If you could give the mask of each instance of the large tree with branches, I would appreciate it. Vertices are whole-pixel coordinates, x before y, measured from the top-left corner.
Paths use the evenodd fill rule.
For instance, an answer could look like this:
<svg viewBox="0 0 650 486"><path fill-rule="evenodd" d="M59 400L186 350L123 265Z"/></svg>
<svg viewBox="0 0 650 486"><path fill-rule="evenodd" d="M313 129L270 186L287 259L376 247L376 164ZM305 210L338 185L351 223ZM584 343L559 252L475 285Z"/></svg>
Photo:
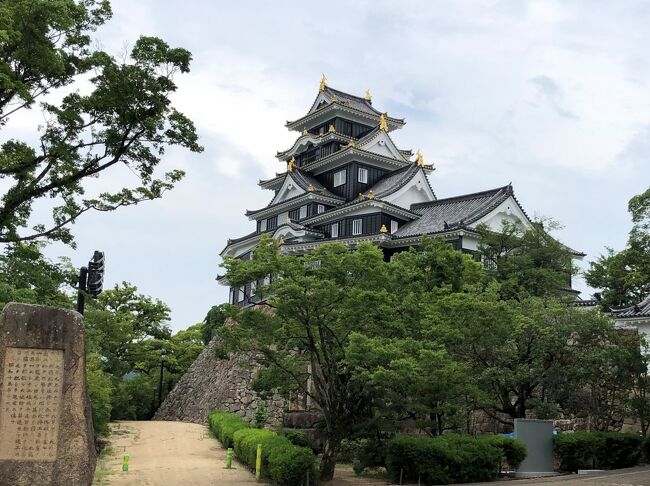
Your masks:
<svg viewBox="0 0 650 486"><path fill-rule="evenodd" d="M45 121L36 131L35 142L13 139L6 140L0 148L0 242L30 241L44 238L74 244L69 226L88 211L108 211L160 197L185 175L179 169L158 174L156 170L166 147L177 145L195 152L201 151L192 121L173 107L170 96L176 89L174 75L188 72L192 54L184 49L171 47L157 37L140 37L122 60L92 47L91 34L111 17L110 4L105 0L0 0L0 130L11 128L11 118L22 111L39 107ZM120 165L128 167L138 181L133 186L101 190L87 196L88 182L116 170ZM33 207L37 201L46 201L51 208L51 217L35 221ZM63 93L61 101L54 102L52 94Z"/></svg>

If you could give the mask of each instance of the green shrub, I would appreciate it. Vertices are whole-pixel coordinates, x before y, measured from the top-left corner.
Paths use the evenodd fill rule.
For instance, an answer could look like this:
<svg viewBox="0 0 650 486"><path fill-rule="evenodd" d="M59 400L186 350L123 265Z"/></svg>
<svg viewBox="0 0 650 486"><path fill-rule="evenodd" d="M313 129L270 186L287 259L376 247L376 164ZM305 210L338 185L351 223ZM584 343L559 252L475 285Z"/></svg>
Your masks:
<svg viewBox="0 0 650 486"><path fill-rule="evenodd" d="M642 451L643 439L635 434L611 432L577 432L560 434L554 438L554 453L560 464L560 470L575 472L579 469L614 469L634 466L639 462Z"/></svg>
<svg viewBox="0 0 650 486"><path fill-rule="evenodd" d="M488 435L486 436L479 436L478 439L489 442L500 450L502 454L502 465L504 461L513 469L517 469L526 457L527 455L527 449L525 444L518 440L512 438L495 435Z"/></svg>
<svg viewBox="0 0 650 486"><path fill-rule="evenodd" d="M650 463L650 438L647 438L643 440L642 446L642 450L643 454L642 453L643 458L646 463Z"/></svg>
<svg viewBox="0 0 650 486"><path fill-rule="evenodd" d="M208 418L210 430L212 431L225 448L233 447L234 443L233 436L235 432L242 429L246 429L251 427L250 424L238 415L220 410L215 410L209 414Z"/></svg>
<svg viewBox="0 0 650 486"><path fill-rule="evenodd" d="M285 437L293 444L300 447L305 447L314 450L314 445L312 441L308 436L305 431L298 429L283 429L280 433Z"/></svg>
<svg viewBox="0 0 650 486"><path fill-rule="evenodd" d="M361 451L366 443L367 443L367 439L359 439L353 440L349 439L345 439L341 441L341 442L337 458L337 462L344 463L352 463L359 459Z"/></svg>
<svg viewBox="0 0 650 486"><path fill-rule="evenodd" d="M315 458L311 449L297 446L291 443L288 438L268 430L252 429L240 429L234 433L234 451L237 458L242 462L250 467L255 468L258 443L262 448L262 474L270 479L276 484L284 486L294 486L303 482L307 471L311 472L312 481L314 477L314 468Z"/></svg>
<svg viewBox="0 0 650 486"><path fill-rule="evenodd" d="M490 481L497 477L502 451L491 441L483 440L468 436L456 435L447 435L432 438L428 437L419 437L399 436L390 441L386 462L387 468L393 479L398 481L400 473L403 469L403 479L413 481L421 480L425 485L465 482Z"/></svg>
<svg viewBox="0 0 650 486"><path fill-rule="evenodd" d="M111 414L111 401L113 390L113 384L111 378L101 370L98 354L92 353L88 355L87 364L87 388L89 397L91 404L94 433L96 437L108 436L110 432L108 426Z"/></svg>

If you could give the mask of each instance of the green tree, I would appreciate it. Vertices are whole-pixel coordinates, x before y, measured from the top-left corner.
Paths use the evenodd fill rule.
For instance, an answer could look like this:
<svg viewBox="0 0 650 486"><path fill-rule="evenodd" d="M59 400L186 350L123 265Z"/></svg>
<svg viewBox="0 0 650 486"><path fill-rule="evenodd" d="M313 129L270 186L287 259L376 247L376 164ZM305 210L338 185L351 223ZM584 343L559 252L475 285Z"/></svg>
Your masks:
<svg viewBox="0 0 650 486"><path fill-rule="evenodd" d="M435 341L409 338L401 339L378 337L371 338L357 333L352 333L347 351L347 361L353 369L356 379L373 387L373 396L378 397L383 401L383 409L379 411L386 419L396 421L396 425L405 420L413 420L419 429L430 435L442 435L445 431L462 429L467 412L477 399L479 392L466 363L453 360L442 344Z"/></svg>
<svg viewBox="0 0 650 486"><path fill-rule="evenodd" d="M93 425L95 436L105 436L109 434L108 422L110 421L112 408L112 401L114 390L114 385L111 379L102 369L100 356L96 353L88 353L86 360L86 373L88 393L91 404L92 412Z"/></svg>
<svg viewBox="0 0 650 486"><path fill-rule="evenodd" d="M236 285L274 275L269 288L259 290L271 292L268 304L272 312L257 308L246 308L234 312L236 324L219 328L219 334L233 350L253 350L261 367L253 386L259 391L299 392L311 397L321 410L325 429L324 452L320 467L320 477L324 480L332 479L338 449L341 441L365 412L369 397L365 386L354 379L345 361L345 350L351 331L376 334L377 329L388 326L386 301L391 299L385 288L385 265L381 251L370 244L361 244L352 253L342 244L323 245L304 257L279 255L277 242L265 236L250 260L225 259L228 281Z"/></svg>
<svg viewBox="0 0 650 486"><path fill-rule="evenodd" d="M633 225L625 248L618 252L611 248L606 248L606 253L590 264L590 268L585 274L585 280L591 286L602 290L602 298L601 303L603 308L631 306L637 304L650 293L650 188L643 193L636 196L629 201L628 209L632 218Z"/></svg>
<svg viewBox="0 0 650 486"><path fill-rule="evenodd" d="M53 262L42 255L43 243L32 242L28 243L18 243L7 245L0 255L0 307L11 301L68 308L72 307L71 291L77 276L69 261L63 259L57 263Z"/></svg>
<svg viewBox="0 0 650 486"><path fill-rule="evenodd" d="M572 262L572 251L551 236L550 231L558 228L557 222L549 221L542 221L534 223L531 229L526 229L522 224L504 221L499 232L492 231L487 225L480 225L476 228L480 235L479 252L483 260L487 273L500 282L500 298L505 299L524 299L531 296L546 297L567 297L566 288L570 286L570 276L575 273Z"/></svg>
<svg viewBox="0 0 650 486"><path fill-rule="evenodd" d="M90 0L1 0L0 5L0 124L5 125L18 112L34 107L39 100L45 123L38 133L39 142L34 144L14 139L5 141L0 148L0 175L4 180L0 201L0 242L30 241L46 238L72 244L73 238L69 228L82 214L92 210L106 211L160 197L184 176L183 171L173 170L159 177L155 170L166 147L177 145L197 152L201 151L193 123L173 107L169 96L176 90L174 75L188 72L191 54L184 49L171 47L157 37L141 37L136 41L127 58L118 59L91 47L91 33L111 17L109 1ZM122 166L128 167L138 182L133 186L113 189L103 188L101 193L86 196L87 181L117 170ZM52 206L51 218L36 222L30 229L33 204L42 199ZM55 104L46 95L57 90L65 94L60 102ZM81 78L89 80L90 88L76 84Z"/></svg>
<svg viewBox="0 0 650 486"><path fill-rule="evenodd" d="M466 364L473 372L486 400L476 402L476 406L501 423L511 425L514 418L526 418L527 411L534 410L540 415L559 413L561 403L566 411L569 400L586 408L586 402L575 399L585 390L590 379L594 382L593 391L597 388L597 376L608 376L608 383L622 383L622 376L632 376L630 368L618 368L619 376L604 375L608 365L621 356L618 336L611 322L604 316L574 308L561 301L528 298L520 301L504 301L498 299L498 290L479 294L453 294L439 301L431 310L432 333L439 333L449 352L455 359ZM610 359L606 360L605 348Z"/></svg>
<svg viewBox="0 0 650 486"><path fill-rule="evenodd" d="M215 305L209 310L204 319L202 329L202 340L205 345L209 344L210 342L217 333L218 329L225 323L228 315L227 307L226 303L221 305Z"/></svg>
<svg viewBox="0 0 650 486"><path fill-rule="evenodd" d="M265 276L272 275L270 286L257 285L257 294L269 296L266 308L229 308L234 321L232 326L222 326L218 332L225 342L228 350L253 350L262 367L253 384L258 391L298 392L310 396L322 412L326 438L320 472L323 479L331 478L341 440L349 435L355 425L368 417L373 399L380 388L359 376L360 360L351 361L355 352L350 346L352 337L409 339L417 335L428 297L464 289L467 281L481 281L480 265L440 240L423 239L420 249L398 254L389 262L385 262L381 250L370 244L361 244L353 251L340 244L326 244L301 257L280 255L276 241L264 236L250 260L225 259L227 278L233 286L252 281L263 282ZM398 351L407 352L407 341L395 341ZM372 375L379 370L367 368L363 371ZM382 358L378 355L374 363L381 364Z"/></svg>

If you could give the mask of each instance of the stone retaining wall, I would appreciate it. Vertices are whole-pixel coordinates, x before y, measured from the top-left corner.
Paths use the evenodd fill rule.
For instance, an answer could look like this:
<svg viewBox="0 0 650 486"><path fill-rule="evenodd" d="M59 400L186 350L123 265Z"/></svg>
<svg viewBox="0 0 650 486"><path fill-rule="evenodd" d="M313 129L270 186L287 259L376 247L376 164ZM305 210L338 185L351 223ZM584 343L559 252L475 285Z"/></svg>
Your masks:
<svg viewBox="0 0 650 486"><path fill-rule="evenodd" d="M211 410L220 409L236 413L252 422L260 399L250 386L257 369L253 362L252 355L244 353L232 355L229 359L220 359L216 352L219 338L215 338L202 352L164 401L154 416L153 420L181 421L202 424L207 424L207 415ZM281 424L284 405L284 401L278 396L264 401L268 424Z"/></svg>

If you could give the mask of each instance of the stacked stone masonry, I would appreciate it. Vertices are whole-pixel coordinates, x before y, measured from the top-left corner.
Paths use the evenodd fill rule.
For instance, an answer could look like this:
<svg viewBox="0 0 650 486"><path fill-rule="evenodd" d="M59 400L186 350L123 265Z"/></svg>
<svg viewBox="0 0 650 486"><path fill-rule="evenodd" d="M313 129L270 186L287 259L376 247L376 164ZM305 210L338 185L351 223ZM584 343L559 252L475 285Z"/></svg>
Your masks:
<svg viewBox="0 0 650 486"><path fill-rule="evenodd" d="M240 353L231 355L229 359L222 359L217 356L218 337L210 342L170 393L154 416L154 420L181 421L202 424L207 424L207 417L209 412L216 409L224 410L235 413L252 422L260 401L258 396L251 388L251 383L258 368L254 364L254 359L250 353ZM264 401L267 423L273 425L281 423L285 401L276 396Z"/></svg>

